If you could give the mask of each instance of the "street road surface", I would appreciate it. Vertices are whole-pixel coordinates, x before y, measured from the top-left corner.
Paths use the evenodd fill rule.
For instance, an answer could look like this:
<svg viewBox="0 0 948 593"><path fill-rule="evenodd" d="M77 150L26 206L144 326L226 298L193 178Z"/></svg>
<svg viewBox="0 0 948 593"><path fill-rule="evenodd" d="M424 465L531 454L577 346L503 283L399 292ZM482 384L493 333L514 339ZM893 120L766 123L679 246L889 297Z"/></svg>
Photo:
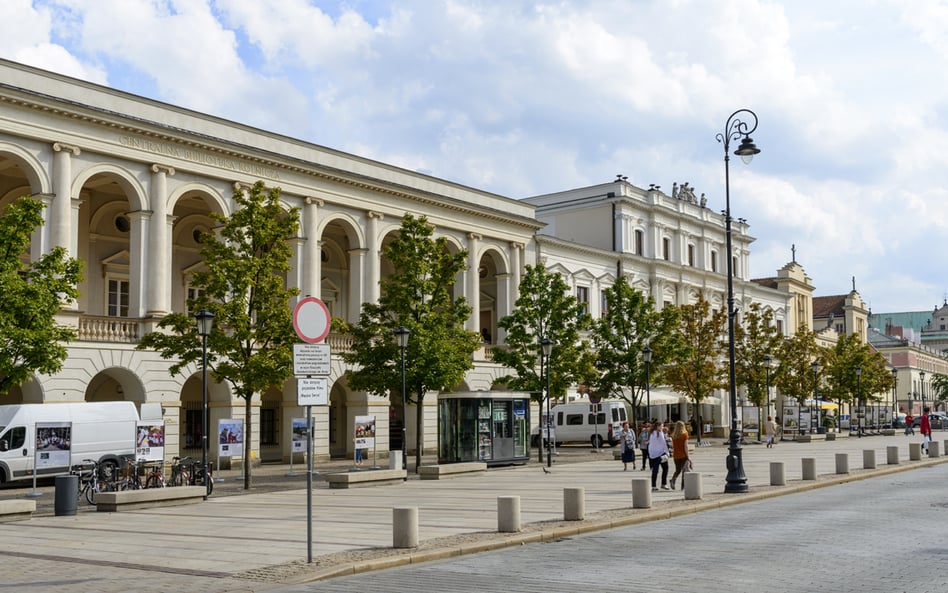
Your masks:
<svg viewBox="0 0 948 593"><path fill-rule="evenodd" d="M948 589L948 465L939 465L787 496L541 544L537 544L279 589L281 593L338 592L489 593L573 593L591 591L627 592L762 593L812 593L816 591L875 593L945 593Z"/></svg>

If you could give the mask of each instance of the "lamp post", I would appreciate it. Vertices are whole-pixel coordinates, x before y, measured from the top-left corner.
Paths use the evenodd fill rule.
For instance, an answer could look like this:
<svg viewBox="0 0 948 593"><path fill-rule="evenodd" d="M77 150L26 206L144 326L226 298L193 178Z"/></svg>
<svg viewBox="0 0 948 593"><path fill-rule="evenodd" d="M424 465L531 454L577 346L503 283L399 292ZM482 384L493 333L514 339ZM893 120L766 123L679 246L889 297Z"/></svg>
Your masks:
<svg viewBox="0 0 948 593"><path fill-rule="evenodd" d="M860 439L863 434L864 410L861 391L861 379L862 369L861 365L856 365L854 370L857 380L857 415L859 424L858 425L857 434Z"/></svg>
<svg viewBox="0 0 948 593"><path fill-rule="evenodd" d="M650 368L653 352L649 345L646 345L642 352L642 356L646 366L646 383L647 404L645 421L648 422L650 419Z"/></svg>
<svg viewBox="0 0 948 593"><path fill-rule="evenodd" d="M407 478L407 396L406 385L405 362L405 354L410 334L410 330L403 326L399 326L394 332L400 352L401 382L402 412L402 467L406 472L406 480Z"/></svg>
<svg viewBox="0 0 948 593"><path fill-rule="evenodd" d="M895 428L895 420L897 412L897 387L898 369L894 367L891 372L893 380L892 403L892 427Z"/></svg>
<svg viewBox="0 0 948 593"><path fill-rule="evenodd" d="M919 374L920 378L920 389L922 406L923 412L925 405L925 398L924 381L926 373L922 370Z"/></svg>
<svg viewBox="0 0 948 593"><path fill-rule="evenodd" d="M553 439L549 429L552 423L551 410L551 395L550 391L551 385L551 371L550 358L554 344L549 338L544 338L541 341L542 354L546 361L546 388L547 410L548 435L547 442L547 468L551 467L552 461L552 453L551 449Z"/></svg>
<svg viewBox="0 0 948 593"><path fill-rule="evenodd" d="M818 400L818 375L819 365L818 361L813 361L811 364L811 368L813 372L813 380L814 384L813 389L813 404L816 410L815 415L815 425L813 428L813 432L818 432L820 417L820 408Z"/></svg>
<svg viewBox="0 0 948 593"><path fill-rule="evenodd" d="M758 121L755 113L746 109L740 109L731 114L726 122L724 134L716 134L716 139L723 144L724 150L726 203L725 214L725 223L727 262L727 304L729 376L729 390L731 414L731 425L727 463L728 471L725 488L725 493L743 493L748 491L747 480L742 463L741 435L738 429L736 386L735 325L733 281L734 272L733 265L732 230L729 191L729 141L741 138L740 146L733 153L741 157L745 164L749 164L754 156L760 152L749 135L756 130ZM752 118L752 124L742 118L748 117Z"/></svg>
<svg viewBox="0 0 948 593"><path fill-rule="evenodd" d="M769 417L770 409L770 371L772 363L772 357L768 354L763 355L763 365L765 369L765 386L766 390L765 392L766 412ZM758 440L761 440L761 427L763 423L763 418L758 418Z"/></svg>
<svg viewBox="0 0 948 593"><path fill-rule="evenodd" d="M203 308L195 316L198 333L201 337L202 345L202 426L201 430L202 436L202 467L205 490L204 499L207 500L210 481L207 458L208 454L208 423L207 378L207 340L212 331L215 314Z"/></svg>

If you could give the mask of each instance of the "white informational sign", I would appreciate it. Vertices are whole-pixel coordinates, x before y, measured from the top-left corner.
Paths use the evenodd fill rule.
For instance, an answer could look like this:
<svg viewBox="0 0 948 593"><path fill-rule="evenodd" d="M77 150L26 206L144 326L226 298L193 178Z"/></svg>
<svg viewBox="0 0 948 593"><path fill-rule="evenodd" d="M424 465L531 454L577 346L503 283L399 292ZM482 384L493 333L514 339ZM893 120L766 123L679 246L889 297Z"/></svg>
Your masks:
<svg viewBox="0 0 948 593"><path fill-rule="evenodd" d="M296 343L293 348L293 362L295 375L304 375L327 376L331 374L331 350L329 344L302 344Z"/></svg>
<svg viewBox="0 0 948 593"><path fill-rule="evenodd" d="M71 467L71 422L57 422L45 423L37 422L35 426L36 430L35 468L41 467L54 468L58 467L67 468Z"/></svg>
<svg viewBox="0 0 948 593"><path fill-rule="evenodd" d="M799 408L794 405L785 405L783 409L784 415L782 419L783 432L788 435L797 433L799 429Z"/></svg>
<svg viewBox="0 0 948 593"><path fill-rule="evenodd" d="M140 421L137 425L136 448L136 461L164 461L164 453L165 429L163 422Z"/></svg>
<svg viewBox="0 0 948 593"><path fill-rule="evenodd" d="M324 377L317 377L313 378L297 378L297 404L300 406L324 406L328 405L329 399L329 393L328 378Z"/></svg>
<svg viewBox="0 0 948 593"><path fill-rule="evenodd" d="M754 406L743 406L741 410L742 424L742 431L747 434L756 433L759 429L760 426L759 421L758 408Z"/></svg>
<svg viewBox="0 0 948 593"><path fill-rule="evenodd" d="M291 448L292 452L306 452L307 434L307 423L306 418L292 418L292 427Z"/></svg>
<svg viewBox="0 0 948 593"><path fill-rule="evenodd" d="M219 457L242 456L244 434L243 430L244 426L242 419L221 419L219 422Z"/></svg>
<svg viewBox="0 0 948 593"><path fill-rule="evenodd" d="M375 447L376 418L373 416L356 416L354 434L355 434L354 447L357 449L369 449Z"/></svg>

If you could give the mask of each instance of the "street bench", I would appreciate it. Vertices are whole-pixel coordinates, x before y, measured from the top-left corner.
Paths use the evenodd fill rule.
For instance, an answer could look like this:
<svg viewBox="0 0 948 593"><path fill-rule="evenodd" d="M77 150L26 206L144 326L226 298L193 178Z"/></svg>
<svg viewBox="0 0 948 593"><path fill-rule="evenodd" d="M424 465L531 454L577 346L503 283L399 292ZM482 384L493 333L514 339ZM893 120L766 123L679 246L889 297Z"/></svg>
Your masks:
<svg viewBox="0 0 948 593"><path fill-rule="evenodd" d="M421 480L437 480L467 474L478 472L485 472L488 465L484 462L460 462L458 463L432 465L423 465L418 468L418 473Z"/></svg>
<svg viewBox="0 0 948 593"><path fill-rule="evenodd" d="M31 519L36 509L36 502L33 500L11 499L13 500L0 500L0 522L8 522L26 520Z"/></svg>
<svg viewBox="0 0 948 593"><path fill-rule="evenodd" d="M104 512L116 512L139 509L182 505L203 502L206 491L204 486L180 486L176 487L154 488L113 492L101 492L96 494L96 503L97 511Z"/></svg>
<svg viewBox="0 0 948 593"><path fill-rule="evenodd" d="M379 485L392 484L403 482L407 477L407 472L403 469L380 469L378 470L370 470L328 474L326 478L331 489L336 489L362 487Z"/></svg>

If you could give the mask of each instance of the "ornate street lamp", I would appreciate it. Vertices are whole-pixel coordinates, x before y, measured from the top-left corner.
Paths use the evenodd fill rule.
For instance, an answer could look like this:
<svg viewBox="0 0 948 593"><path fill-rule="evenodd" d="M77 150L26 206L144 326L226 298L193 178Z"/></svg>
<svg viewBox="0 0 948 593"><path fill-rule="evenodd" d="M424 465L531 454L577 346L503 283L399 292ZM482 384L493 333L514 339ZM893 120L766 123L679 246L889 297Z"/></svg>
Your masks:
<svg viewBox="0 0 948 593"><path fill-rule="evenodd" d="M206 309L203 309L194 315L198 333L201 337L202 345L202 430L202 467L205 489L204 500L207 500L210 484L210 474L208 470L208 431L209 427L208 416L207 383L207 340L213 328L214 314Z"/></svg>
<svg viewBox="0 0 948 593"><path fill-rule="evenodd" d="M554 343L548 338L541 339L542 354L546 361L546 384L547 416L548 429L547 438L547 468L551 467L552 461L552 449L553 436L551 433L552 418L551 411L551 370L550 359Z"/></svg>
<svg viewBox="0 0 948 593"><path fill-rule="evenodd" d="M920 388L921 396L922 408L924 411L925 403L925 398L924 381L926 373L923 370L919 372L920 380Z"/></svg>
<svg viewBox="0 0 948 593"><path fill-rule="evenodd" d="M646 345L642 352L642 356L646 366L646 383L647 403L646 416L645 420L647 423L650 419L650 368L653 352L649 345Z"/></svg>
<svg viewBox="0 0 948 593"><path fill-rule="evenodd" d="M818 433L820 424L820 408L818 400L818 378L819 362L814 360L811 364L811 368L813 372L813 404L815 408L815 427L813 427L812 432Z"/></svg>
<svg viewBox="0 0 948 593"><path fill-rule="evenodd" d="M766 390L765 392L766 414L769 415L770 411L770 371L772 363L772 358L769 354L765 354L762 359L762 363L765 369L765 374L766 378L765 383ZM758 418L758 440L761 440L761 428L763 424L763 418Z"/></svg>
<svg viewBox="0 0 948 593"><path fill-rule="evenodd" d="M724 150L726 200L725 217L726 246L727 256L727 310L728 332L729 387L731 417L731 425L729 443L729 452L726 465L728 470L725 488L725 493L743 493L748 491L747 480L742 463L741 435L738 426L736 386L735 321L733 278L734 273L733 266L732 230L729 191L729 147L731 140L741 138L740 146L734 151L735 155L740 156L745 164L749 164L754 156L760 152L749 135L756 130L758 121L755 113L746 109L740 109L731 114L726 122L724 134L716 134L716 139L723 144ZM746 117L752 118L752 124L745 120Z"/></svg>
<svg viewBox="0 0 948 593"><path fill-rule="evenodd" d="M394 332L400 352L401 380L402 412L402 467L406 472L406 481L407 479L407 396L406 385L405 362L405 354L409 339L410 331L405 326L400 326Z"/></svg>
<svg viewBox="0 0 948 593"><path fill-rule="evenodd" d="M892 427L895 428L895 420L897 412L897 389L898 369L894 367L891 371L893 379L892 404Z"/></svg>
<svg viewBox="0 0 948 593"><path fill-rule="evenodd" d="M859 439L863 434L864 413L865 414L861 391L861 379L862 369L861 365L856 365L854 370L857 380L857 405L858 427L857 432Z"/></svg>

